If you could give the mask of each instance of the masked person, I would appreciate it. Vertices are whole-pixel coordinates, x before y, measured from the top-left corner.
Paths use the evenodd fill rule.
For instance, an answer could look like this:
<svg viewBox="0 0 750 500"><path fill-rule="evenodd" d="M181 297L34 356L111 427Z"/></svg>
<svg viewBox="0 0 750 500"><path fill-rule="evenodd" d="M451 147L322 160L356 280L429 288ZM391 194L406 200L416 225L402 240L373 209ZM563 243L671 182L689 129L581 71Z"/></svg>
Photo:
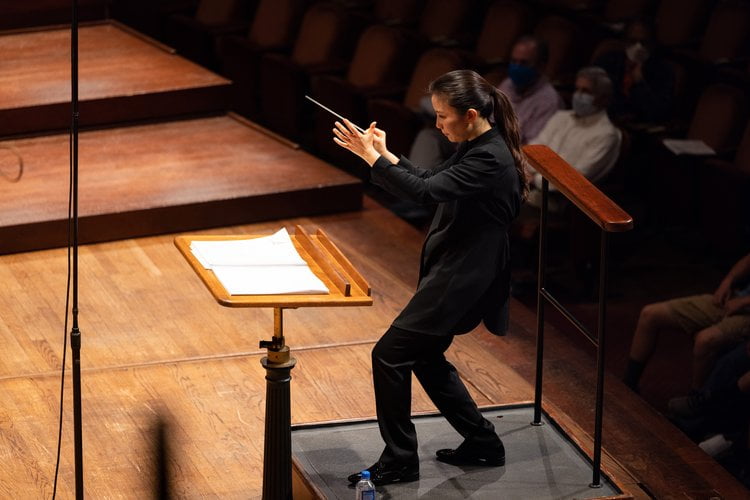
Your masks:
<svg viewBox="0 0 750 500"><path fill-rule="evenodd" d="M594 61L594 65L603 68L608 74L613 84L613 96L609 111L614 120L626 122L660 123L668 119L671 112L675 81L674 73L671 66L660 57L653 42L652 30L649 24L641 20L631 22L626 28L624 49L605 52Z"/></svg>
<svg viewBox="0 0 750 500"><path fill-rule="evenodd" d="M543 73L548 57L548 46L544 41L531 36L523 36L516 41L511 51L507 76L498 87L509 99L519 122L522 145L526 144L531 138L535 137L553 114L564 106L562 99ZM422 166L436 166L455 152L455 144L450 143L440 131L431 126L421 130L416 137L408 157ZM428 95L420 101L420 113L430 122L436 118Z"/></svg>
<svg viewBox="0 0 750 500"><path fill-rule="evenodd" d="M577 71L571 110L560 110L553 115L538 135L529 143L547 145L589 180L595 183L604 178L614 165L619 155L621 139L621 132L610 120L607 114L607 108L612 95L612 84L606 72L601 68L590 66ZM536 189L530 194L529 202L537 207L541 206L541 174L535 173L532 184ZM549 210L558 212L562 207L562 200L555 197L550 199Z"/></svg>
<svg viewBox="0 0 750 500"><path fill-rule="evenodd" d="M508 69L508 77L501 82L498 88L507 95L518 118L521 131L521 140L524 145L538 135L541 130L554 113L563 107L562 99L546 77L542 72L548 58L548 48L546 42L531 36L523 36L515 43L512 49Z"/></svg>

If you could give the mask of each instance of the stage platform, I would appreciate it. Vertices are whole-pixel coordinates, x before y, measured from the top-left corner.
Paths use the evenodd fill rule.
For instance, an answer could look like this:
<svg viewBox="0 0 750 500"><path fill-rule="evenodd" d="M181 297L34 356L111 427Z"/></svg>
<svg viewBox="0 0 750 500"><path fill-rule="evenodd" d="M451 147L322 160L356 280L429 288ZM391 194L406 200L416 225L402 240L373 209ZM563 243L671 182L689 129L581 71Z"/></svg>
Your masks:
<svg viewBox="0 0 750 500"><path fill-rule="evenodd" d="M622 492L604 476L598 488L590 487L593 469L590 461L560 429L548 415L542 415L542 426L532 426L533 406L525 405L483 410L483 415L492 422L506 449L506 463L503 467L454 466L436 461L435 450L456 447L464 439L439 415L427 415L413 418L420 444L420 479L415 482L382 486L376 488L382 498L409 498L497 500L550 500L608 498L619 496ZM347 500L353 497L354 488L346 482L346 477L356 471L357 466L364 468L372 464L382 452L383 445L376 420L335 425L302 426L292 430L292 448L298 470L317 491L321 500Z"/></svg>
<svg viewBox="0 0 750 500"><path fill-rule="evenodd" d="M79 33L79 82L80 126L88 126L225 110L230 81L175 54L173 50L113 21L80 26ZM61 27L0 32L0 52L4 55L0 68L0 137L70 128L71 118L71 56L70 27Z"/></svg>
<svg viewBox="0 0 750 500"><path fill-rule="evenodd" d="M79 135L79 192L80 242L85 243L275 219L360 209L362 201L361 181L304 152L294 145L235 115L230 115L85 131ZM0 253L11 253L67 245L67 233L69 169L68 158L69 134L0 141L0 170L9 177L18 170L18 154L23 160L24 169L20 181L13 183L0 179Z"/></svg>
<svg viewBox="0 0 750 500"><path fill-rule="evenodd" d="M84 246L80 252L80 302L84 475L88 498L146 498L152 496L154 463L150 431L158 415L168 422L170 480L176 498L261 498L265 379L258 343L273 332L272 310L224 308L218 305L173 244L174 234ZM372 285L374 305L360 308L310 308L285 313L285 336L297 363L291 374L292 422L294 426L373 418L375 413L369 355L375 342L413 293L423 235L366 197L363 210L308 218L289 219L206 230L201 234L270 234L282 227L322 228ZM66 252L65 248L0 256L0 345L4 345L0 374L0 454L0 497L50 498L55 459L65 303ZM604 422L604 472L633 498L747 498L748 492L712 459L615 378L607 376ZM480 407L528 403L533 397L535 313L513 300L509 335L497 338L483 329L457 337L447 354ZM588 457L592 449L595 362L592 353L572 344L566 335L549 326L546 331L545 406ZM59 498L74 497L73 442L70 371L67 375ZM415 381L412 410L417 414L434 413L434 407Z"/></svg>

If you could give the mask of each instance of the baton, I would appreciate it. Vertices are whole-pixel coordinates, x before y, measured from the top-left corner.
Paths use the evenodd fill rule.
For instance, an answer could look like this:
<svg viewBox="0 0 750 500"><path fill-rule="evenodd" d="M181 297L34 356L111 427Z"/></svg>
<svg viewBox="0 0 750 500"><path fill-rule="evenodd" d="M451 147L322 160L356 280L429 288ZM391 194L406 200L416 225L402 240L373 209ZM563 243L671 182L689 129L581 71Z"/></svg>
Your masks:
<svg viewBox="0 0 750 500"><path fill-rule="evenodd" d="M345 118L319 102L307 95L304 97L309 100L315 104L343 121ZM365 130L350 121L355 128L361 133L365 133Z"/></svg>

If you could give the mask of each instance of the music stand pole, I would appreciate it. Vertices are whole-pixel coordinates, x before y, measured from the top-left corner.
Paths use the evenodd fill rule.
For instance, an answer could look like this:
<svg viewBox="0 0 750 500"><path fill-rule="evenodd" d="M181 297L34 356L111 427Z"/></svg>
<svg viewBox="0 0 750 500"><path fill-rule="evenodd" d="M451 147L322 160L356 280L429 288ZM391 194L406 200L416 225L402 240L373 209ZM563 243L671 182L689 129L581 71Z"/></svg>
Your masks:
<svg viewBox="0 0 750 500"><path fill-rule="evenodd" d="M70 336L72 355L73 398L74 420L75 485L76 499L82 500L84 487L83 482L82 425L82 417L80 363L81 335L78 325L78 181L78 122L79 118L78 101L78 11L77 0L72 0L71 42L71 85L72 119L71 127L72 197L73 224L72 231L73 262L72 267L72 327Z"/></svg>

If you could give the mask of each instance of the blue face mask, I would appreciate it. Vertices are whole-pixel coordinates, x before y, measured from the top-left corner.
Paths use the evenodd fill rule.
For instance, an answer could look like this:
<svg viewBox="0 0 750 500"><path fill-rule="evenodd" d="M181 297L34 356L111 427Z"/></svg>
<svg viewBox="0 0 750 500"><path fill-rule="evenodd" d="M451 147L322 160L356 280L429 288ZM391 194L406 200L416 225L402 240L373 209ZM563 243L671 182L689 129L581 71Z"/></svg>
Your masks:
<svg viewBox="0 0 750 500"><path fill-rule="evenodd" d="M515 63L510 63L508 67L508 76L517 88L525 88L531 85L536 79L538 75L537 70L531 66L527 66Z"/></svg>
<svg viewBox="0 0 750 500"><path fill-rule="evenodd" d="M594 103L594 96L591 94L580 92L575 92L572 97L572 107L576 115L580 117L590 116L600 110Z"/></svg>

